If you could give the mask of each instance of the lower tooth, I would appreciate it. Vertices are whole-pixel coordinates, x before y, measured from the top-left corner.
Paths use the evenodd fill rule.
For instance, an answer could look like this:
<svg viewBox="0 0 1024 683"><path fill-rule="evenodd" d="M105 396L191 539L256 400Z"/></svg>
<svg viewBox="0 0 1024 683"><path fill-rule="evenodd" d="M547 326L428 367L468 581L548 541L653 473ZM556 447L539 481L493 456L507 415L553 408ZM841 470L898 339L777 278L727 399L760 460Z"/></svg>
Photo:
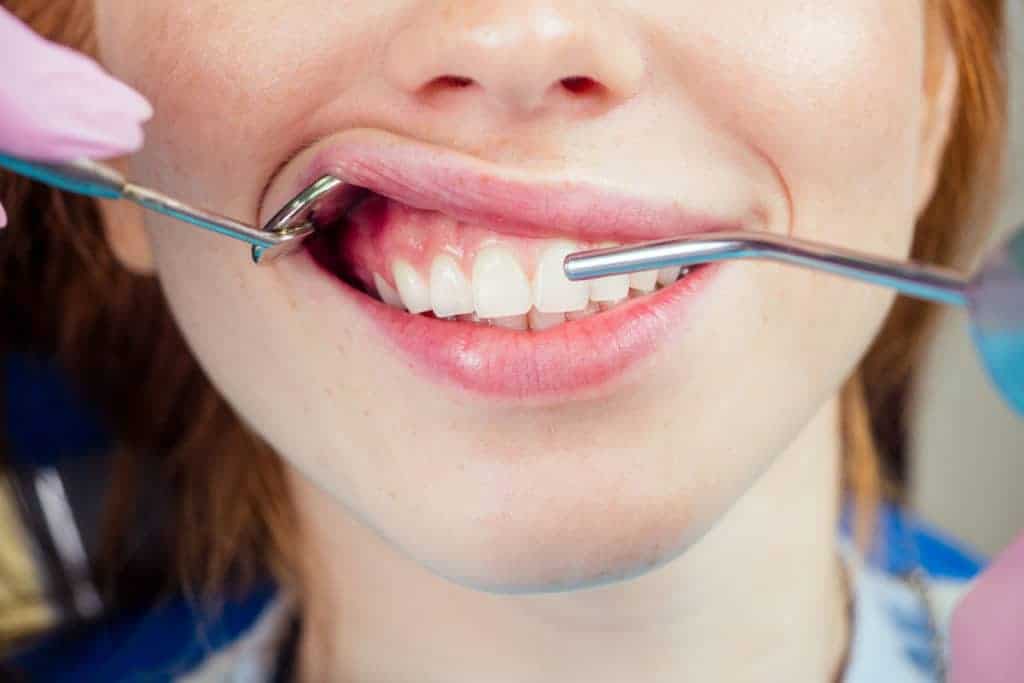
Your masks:
<svg viewBox="0 0 1024 683"><path fill-rule="evenodd" d="M495 326L518 331L525 331L529 328L527 314L517 316L494 318L487 321Z"/></svg>
<svg viewBox="0 0 1024 683"><path fill-rule="evenodd" d="M535 331L542 331L563 324L566 319L566 314L562 313L542 313L533 308L529 315L529 324L531 329Z"/></svg>
<svg viewBox="0 0 1024 683"><path fill-rule="evenodd" d="M578 321L592 316L601 311L600 308L595 302L591 302L584 311L578 311L567 313L566 316L567 320L572 321Z"/></svg>

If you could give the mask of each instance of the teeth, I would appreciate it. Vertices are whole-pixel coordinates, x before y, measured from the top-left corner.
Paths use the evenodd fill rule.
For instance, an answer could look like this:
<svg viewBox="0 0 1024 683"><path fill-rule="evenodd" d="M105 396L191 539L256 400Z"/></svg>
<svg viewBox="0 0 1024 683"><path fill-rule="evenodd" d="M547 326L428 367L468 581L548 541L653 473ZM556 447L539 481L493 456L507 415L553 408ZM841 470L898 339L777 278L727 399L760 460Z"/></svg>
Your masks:
<svg viewBox="0 0 1024 683"><path fill-rule="evenodd" d="M580 320L615 307L626 300L643 297L661 287L667 287L687 275L688 269L675 267L626 275L617 275L584 282L572 282L565 277L563 267L565 256L580 249L580 245L568 240L552 240L540 248L532 281L526 275L516 252L507 246L492 243L478 252L473 263L471 278L464 274L460 259L450 253L441 253L430 263L429 272L422 275L408 260L396 259L391 266L392 284L382 275L373 272L372 281L380 299L388 305L417 314L431 312L439 319L488 324L514 330L546 330L570 321Z"/></svg>
<svg viewBox="0 0 1024 683"><path fill-rule="evenodd" d="M373 273L373 284L377 289L377 294L384 303L395 308L406 308L402 303L402 297L399 296L397 291L386 280L376 273Z"/></svg>
<svg viewBox="0 0 1024 683"><path fill-rule="evenodd" d="M529 316L529 322L531 330L540 331L545 330L563 324L566 320L566 315L562 313L543 313L535 309L531 309Z"/></svg>
<svg viewBox="0 0 1024 683"><path fill-rule="evenodd" d="M525 331L529 329L528 316L526 315L513 316L497 318L487 321L496 326L519 331Z"/></svg>
<svg viewBox="0 0 1024 683"><path fill-rule="evenodd" d="M473 290L469 282L463 274L460 266L451 256L443 254L436 257L432 265L430 280L430 298L432 307L437 317L448 317L458 315L470 314L474 312Z"/></svg>
<svg viewBox="0 0 1024 683"><path fill-rule="evenodd" d="M668 286L679 280L682 268L677 266L678 267L670 267L659 270L657 276L657 283L663 286Z"/></svg>
<svg viewBox="0 0 1024 683"><path fill-rule="evenodd" d="M431 310L430 289L414 268L404 260L398 260L392 265L393 275L402 303L409 312L415 314L423 313Z"/></svg>
<svg viewBox="0 0 1024 683"><path fill-rule="evenodd" d="M478 253L473 268L473 294L476 313L482 318L500 318L527 314L533 305L531 287L516 258L508 249L501 247L488 247Z"/></svg>
<svg viewBox="0 0 1024 683"><path fill-rule="evenodd" d="M566 316L567 320L572 321L578 321L592 316L600 312L600 306L596 303L592 302L582 311L578 311L567 313Z"/></svg>
<svg viewBox="0 0 1024 683"><path fill-rule="evenodd" d="M645 293L649 293L655 291L657 285L658 271L645 271L630 274L630 288Z"/></svg>
<svg viewBox="0 0 1024 683"><path fill-rule="evenodd" d="M628 298L630 286L630 276L626 274L601 278L591 281L591 291L590 300L605 303L618 303ZM613 242L604 242L599 245L600 248L605 248L619 246Z"/></svg>
<svg viewBox="0 0 1024 683"><path fill-rule="evenodd" d="M630 284L630 275L617 275L596 279L591 282L591 291L590 298L592 301L614 303L621 301L627 298L629 294Z"/></svg>
<svg viewBox="0 0 1024 683"><path fill-rule="evenodd" d="M578 246L569 241L559 241L544 251L539 260L534 280L534 303L538 311L545 313L562 313L585 309L590 299L590 285L586 282L574 282L565 277L563 264L565 257L578 250Z"/></svg>

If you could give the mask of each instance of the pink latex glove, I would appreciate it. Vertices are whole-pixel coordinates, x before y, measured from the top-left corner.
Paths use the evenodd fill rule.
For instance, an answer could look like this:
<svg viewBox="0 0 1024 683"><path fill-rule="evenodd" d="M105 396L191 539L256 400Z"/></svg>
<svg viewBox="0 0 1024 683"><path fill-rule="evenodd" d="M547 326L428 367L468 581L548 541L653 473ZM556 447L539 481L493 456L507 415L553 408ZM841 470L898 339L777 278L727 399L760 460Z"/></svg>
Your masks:
<svg viewBox="0 0 1024 683"><path fill-rule="evenodd" d="M100 159L121 155L139 149L143 139L142 124L152 116L152 109L146 99L129 87L106 74L101 67L88 57L42 38L0 6L0 151L15 156L44 161L66 161L84 157ZM6 214L0 205L0 228L6 224Z"/></svg>
<svg viewBox="0 0 1024 683"><path fill-rule="evenodd" d="M1024 680L1024 533L980 576L954 613L950 633L951 660L950 679L952 683L1019 683Z"/></svg>

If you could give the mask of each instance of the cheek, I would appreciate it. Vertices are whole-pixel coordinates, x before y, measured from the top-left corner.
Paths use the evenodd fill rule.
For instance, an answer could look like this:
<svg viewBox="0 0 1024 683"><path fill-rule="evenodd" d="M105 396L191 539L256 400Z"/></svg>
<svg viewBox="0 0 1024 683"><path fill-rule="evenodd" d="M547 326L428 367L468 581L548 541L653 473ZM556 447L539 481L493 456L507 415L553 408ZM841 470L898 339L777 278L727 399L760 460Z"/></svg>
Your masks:
<svg viewBox="0 0 1024 683"><path fill-rule="evenodd" d="M792 211L790 231L805 236L893 254L906 250L911 235L917 151L922 102L923 56L923 11L918 0L895 3L885 0L822 0L816 3L793 0L754 0L718 3L712 7L674 9L668 20L674 55L674 81L681 85L681 97L697 99L710 118L758 152L782 180Z"/></svg>
<svg viewBox="0 0 1024 683"><path fill-rule="evenodd" d="M255 213L257 192L247 185L267 176L296 142L287 135L273 135L274 130L293 130L311 117L320 100L308 94L327 87L341 97L367 60L370 17L365 9L348 16L345 21L319 22L309 20L320 12L338 13L338 3L308 2L301 7L283 0L197 0L185 3L137 3L124 0L97 0L97 30L103 59L112 72L144 93L153 103L157 115L147 127L147 147L132 161L138 177L198 201L207 201L225 209ZM344 52L344 60L329 57L324 51ZM354 65L350 72L338 69L339 63ZM204 183L199 182L195 169L200 168Z"/></svg>
<svg viewBox="0 0 1024 683"><path fill-rule="evenodd" d="M751 49L750 64L769 63L768 78L754 79L762 91L750 99L765 122L760 144L766 157L773 160L784 179L793 209L790 230L796 235L894 256L905 256L913 234L917 161L921 114L924 45L920 12L913 2L891 3L857 2L858 8L827 15L829 3L811 4L810 10L772 27L779 45L793 46L775 59Z"/></svg>
<svg viewBox="0 0 1024 683"><path fill-rule="evenodd" d="M880 0L825 0L818 2L765 2L764 17L741 20L734 10L724 11L715 24L724 33L727 18L744 27L741 34L730 28L729 47L711 48L725 62L717 69L726 80L714 90L712 104L723 121L759 151L781 179L791 209L788 231L795 236L896 258L906 258L914 235L921 113L923 108L924 36L921 3ZM779 358L791 358L796 372L837 376L839 361L852 366L875 335L894 297L885 290L792 268L764 268L755 287L779 344Z"/></svg>

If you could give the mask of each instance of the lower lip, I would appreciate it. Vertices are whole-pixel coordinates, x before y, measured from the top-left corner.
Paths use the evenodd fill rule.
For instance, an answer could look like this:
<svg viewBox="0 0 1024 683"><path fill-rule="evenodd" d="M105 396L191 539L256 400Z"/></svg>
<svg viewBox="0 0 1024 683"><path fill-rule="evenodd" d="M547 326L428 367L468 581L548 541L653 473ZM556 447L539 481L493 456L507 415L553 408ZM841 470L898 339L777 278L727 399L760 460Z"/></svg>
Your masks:
<svg viewBox="0 0 1024 683"><path fill-rule="evenodd" d="M432 381L493 399L530 400L567 400L607 389L646 359L654 355L684 321L689 307L719 268L718 264L694 268L684 279L642 298L632 299L608 311L539 332L523 332L479 324L448 321L408 313L385 304L351 287L317 261L307 249L293 258L304 259L316 277L330 277L342 295L363 311L398 353L408 359L415 370Z"/></svg>

